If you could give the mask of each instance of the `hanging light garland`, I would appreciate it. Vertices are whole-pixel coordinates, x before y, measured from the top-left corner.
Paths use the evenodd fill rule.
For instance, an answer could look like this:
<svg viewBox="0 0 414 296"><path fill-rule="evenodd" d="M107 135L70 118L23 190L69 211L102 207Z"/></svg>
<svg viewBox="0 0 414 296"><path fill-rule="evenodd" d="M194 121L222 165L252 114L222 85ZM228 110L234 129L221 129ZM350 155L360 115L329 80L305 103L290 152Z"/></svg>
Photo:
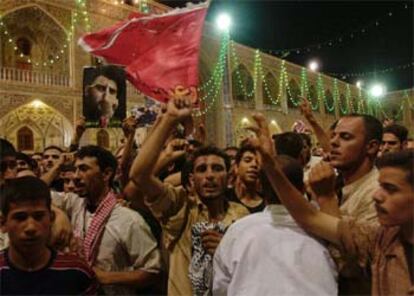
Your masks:
<svg viewBox="0 0 414 296"><path fill-rule="evenodd" d="M21 52L17 45L17 40L11 36L10 30L7 29L6 24L3 18L3 16L0 12L0 35L6 36L7 42L11 44L16 44L13 48L16 53L20 58L24 58L27 63L35 65L37 67L45 67L52 66L60 60L65 56L67 56L67 50L70 46L73 39L75 35L75 29L78 25L81 18L82 18L86 31L89 32L91 28L89 16L86 3L87 0L75 0L76 10L71 13L71 22L69 30L65 30L66 38L66 42L53 54L49 55L48 61L38 62L34 62L31 58L26 56L23 52Z"/></svg>

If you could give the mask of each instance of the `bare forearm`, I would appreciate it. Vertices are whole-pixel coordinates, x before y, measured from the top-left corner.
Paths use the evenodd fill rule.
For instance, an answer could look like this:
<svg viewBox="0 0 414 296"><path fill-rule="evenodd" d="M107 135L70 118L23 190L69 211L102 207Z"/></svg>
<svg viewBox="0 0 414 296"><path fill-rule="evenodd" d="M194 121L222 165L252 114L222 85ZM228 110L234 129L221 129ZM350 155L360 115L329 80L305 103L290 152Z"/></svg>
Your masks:
<svg viewBox="0 0 414 296"><path fill-rule="evenodd" d="M338 218L341 216L340 211L338 204L338 200L337 200L336 196L332 196L324 197L318 196L317 198L317 202L320 208L321 213L322 212Z"/></svg>
<svg viewBox="0 0 414 296"><path fill-rule="evenodd" d="M49 187L55 178L57 178L60 172L60 165L55 165L55 166L51 168L48 172L44 173L41 177L41 180L45 182Z"/></svg>
<svg viewBox="0 0 414 296"><path fill-rule="evenodd" d="M319 142L321 147L324 151L326 153L330 152L331 147L330 146L330 142L329 138L327 134L320 124L318 123L316 119L312 117L313 118L307 118L308 123L310 124Z"/></svg>

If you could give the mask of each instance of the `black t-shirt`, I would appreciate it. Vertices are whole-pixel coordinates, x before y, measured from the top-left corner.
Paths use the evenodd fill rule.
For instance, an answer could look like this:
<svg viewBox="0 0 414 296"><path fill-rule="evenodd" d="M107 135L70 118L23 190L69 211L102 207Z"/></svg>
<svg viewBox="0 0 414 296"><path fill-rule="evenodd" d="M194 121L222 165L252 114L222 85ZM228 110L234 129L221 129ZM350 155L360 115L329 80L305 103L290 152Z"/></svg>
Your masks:
<svg viewBox="0 0 414 296"><path fill-rule="evenodd" d="M79 258L73 255L69 255L53 252L47 265L40 270L31 272L18 269L9 261L8 252L8 248L0 253L0 294L4 295L87 295L96 294L97 284L95 275L91 269Z"/></svg>
<svg viewBox="0 0 414 296"><path fill-rule="evenodd" d="M262 198L262 202L258 205L254 207L250 207L240 201L235 192L234 188L228 188L226 192L226 196L228 201L235 202L240 204L247 208L250 213L253 213L262 212L266 206L264 201Z"/></svg>

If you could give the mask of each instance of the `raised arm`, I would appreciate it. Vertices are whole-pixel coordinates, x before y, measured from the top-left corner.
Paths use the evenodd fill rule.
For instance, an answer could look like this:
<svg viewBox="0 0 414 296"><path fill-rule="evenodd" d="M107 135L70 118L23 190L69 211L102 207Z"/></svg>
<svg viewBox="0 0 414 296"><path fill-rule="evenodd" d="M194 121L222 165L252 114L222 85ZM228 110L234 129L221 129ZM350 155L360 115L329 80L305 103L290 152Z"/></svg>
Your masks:
<svg viewBox="0 0 414 296"><path fill-rule="evenodd" d="M153 173L157 161L167 139L174 127L180 122L186 118L191 116L191 103L189 99L185 98L175 98L168 101L167 110L153 129L144 142L139 154L134 161L130 171L130 178L142 191L147 197L148 201L152 200L163 192L164 186L160 180Z"/></svg>
<svg viewBox="0 0 414 296"><path fill-rule="evenodd" d="M72 153L61 153L59 160L49 171L43 174L40 178L43 182L44 181L49 187L52 183L59 175L60 174L62 165L67 164L72 164L74 160L74 154Z"/></svg>
<svg viewBox="0 0 414 296"><path fill-rule="evenodd" d="M85 119L83 116L76 121L75 125L75 129L69 149L70 152L72 152L76 151L79 147L80 140L82 136L86 129Z"/></svg>
<svg viewBox="0 0 414 296"><path fill-rule="evenodd" d="M336 180L335 172L332 166L328 162L322 161L313 166L309 174L308 181L312 191L312 194L316 200L320 207L321 211L332 216L340 218L340 212L338 204L338 200L335 191L335 178Z"/></svg>
<svg viewBox="0 0 414 296"><path fill-rule="evenodd" d="M268 127L268 123L262 114L258 114L253 117L257 124L257 127L250 128L256 133L257 137L250 139L251 144L257 147L262 156L263 161L262 163L263 169L267 176L273 188L281 201L288 210L297 223L307 231L334 243L339 243L339 238L337 232L337 227L340 219L321 212L317 210L308 203L303 196L290 182L283 172L275 157L276 155Z"/></svg>
<svg viewBox="0 0 414 296"><path fill-rule="evenodd" d="M312 110L309 102L306 98L302 98L302 102L299 107L302 114L312 128L324 152L326 153L330 152L331 148L330 144L330 140L327 134L320 124L317 121L312 112Z"/></svg>

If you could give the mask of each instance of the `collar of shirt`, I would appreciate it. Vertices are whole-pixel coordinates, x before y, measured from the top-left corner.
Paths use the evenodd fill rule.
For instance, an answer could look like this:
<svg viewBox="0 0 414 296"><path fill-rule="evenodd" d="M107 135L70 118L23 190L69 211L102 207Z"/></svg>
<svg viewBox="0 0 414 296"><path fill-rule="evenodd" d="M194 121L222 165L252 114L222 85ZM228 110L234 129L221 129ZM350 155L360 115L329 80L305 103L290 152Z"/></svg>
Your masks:
<svg viewBox="0 0 414 296"><path fill-rule="evenodd" d="M289 213L287 209L282 205L276 204L270 204L272 205L267 205L263 212L268 214L271 216L272 222L278 225L288 226L292 226L297 227L296 223Z"/></svg>
<svg viewBox="0 0 414 296"><path fill-rule="evenodd" d="M371 185L372 181L376 182L377 181L378 171L374 166L368 173L352 183L344 186L342 190L343 194L343 202L351 195L356 191L359 189L363 188L364 185Z"/></svg>

